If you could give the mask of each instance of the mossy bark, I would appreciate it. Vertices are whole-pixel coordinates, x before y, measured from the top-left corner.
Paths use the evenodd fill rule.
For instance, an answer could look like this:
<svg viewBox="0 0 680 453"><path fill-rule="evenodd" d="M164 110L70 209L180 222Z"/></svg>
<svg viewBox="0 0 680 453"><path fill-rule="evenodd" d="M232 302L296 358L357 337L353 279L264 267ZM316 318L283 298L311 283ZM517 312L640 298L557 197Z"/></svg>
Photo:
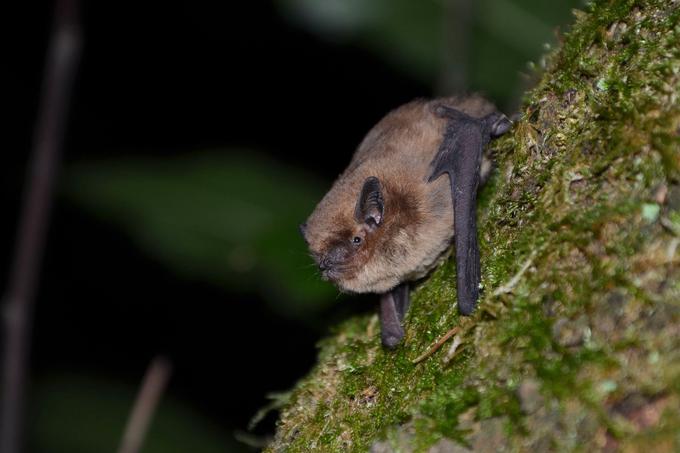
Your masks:
<svg viewBox="0 0 680 453"><path fill-rule="evenodd" d="M475 315L468 318L459 317L455 305L455 266L449 261L413 290L404 346L392 352L381 348L376 316L357 317L338 326L333 336L322 341L317 366L296 386L282 412L271 451L498 451L643 450L680 452L680 169L680 1L637 1L598 1L585 12L575 12L576 23L555 52L546 57L540 83L526 96L522 118L511 133L493 144L498 171L483 192L479 217L484 292ZM457 325L458 333L424 361L414 365L413 360Z"/></svg>

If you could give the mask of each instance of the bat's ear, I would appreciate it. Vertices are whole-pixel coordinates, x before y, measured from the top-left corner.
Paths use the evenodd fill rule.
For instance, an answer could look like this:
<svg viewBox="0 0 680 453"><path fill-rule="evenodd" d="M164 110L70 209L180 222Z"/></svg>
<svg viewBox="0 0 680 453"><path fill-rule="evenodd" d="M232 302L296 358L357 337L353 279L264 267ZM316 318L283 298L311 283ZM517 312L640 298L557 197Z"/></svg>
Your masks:
<svg viewBox="0 0 680 453"><path fill-rule="evenodd" d="M355 210L355 218L358 222L367 224L369 227L374 228L380 225L383 219L384 205L382 191L380 182L377 177L371 176L366 179L358 199Z"/></svg>

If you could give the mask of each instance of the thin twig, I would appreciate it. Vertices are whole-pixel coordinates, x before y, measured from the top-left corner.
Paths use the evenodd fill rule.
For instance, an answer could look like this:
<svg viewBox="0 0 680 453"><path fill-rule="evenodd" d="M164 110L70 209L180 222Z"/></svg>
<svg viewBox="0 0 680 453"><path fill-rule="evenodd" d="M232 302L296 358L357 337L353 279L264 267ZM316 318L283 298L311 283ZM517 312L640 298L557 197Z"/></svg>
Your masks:
<svg viewBox="0 0 680 453"><path fill-rule="evenodd" d="M30 344L32 310L52 199L52 190L65 129L67 112L81 46L81 37L78 22L77 0L58 0L55 6L53 28L48 47L40 104L33 140L31 158L17 234L17 239L7 292L3 298L3 318L4 328L2 374L2 388L0 396L0 451L4 453L15 453L21 450L22 427L24 407L24 389Z"/></svg>
<svg viewBox="0 0 680 453"><path fill-rule="evenodd" d="M463 343L461 337L459 336L455 336L451 345L445 357L444 358L444 363L447 363L451 361L458 353L460 351L459 346Z"/></svg>
<svg viewBox="0 0 680 453"><path fill-rule="evenodd" d="M413 365L421 362L430 356L440 348L443 344L460 330L460 326L456 326L450 330L440 339L436 342L425 352L412 361Z"/></svg>
<svg viewBox="0 0 680 453"><path fill-rule="evenodd" d="M468 79L469 73L471 40L473 21L476 5L473 0L442 0L444 12L442 16L443 38L443 51L441 55L442 68L437 86L437 92L443 95L464 92L470 88Z"/></svg>
<svg viewBox="0 0 680 453"><path fill-rule="evenodd" d="M526 272L533 262L533 260L537 254L537 250L533 250L529 257L523 264L519 271L511 278L509 282L496 289L493 294L494 297L509 293L510 293L519 282L524 273Z"/></svg>
<svg viewBox="0 0 680 453"><path fill-rule="evenodd" d="M118 453L136 453L140 451L142 445L151 420L169 378L171 370L171 365L166 359L157 357L149 365L126 426L120 447Z"/></svg>

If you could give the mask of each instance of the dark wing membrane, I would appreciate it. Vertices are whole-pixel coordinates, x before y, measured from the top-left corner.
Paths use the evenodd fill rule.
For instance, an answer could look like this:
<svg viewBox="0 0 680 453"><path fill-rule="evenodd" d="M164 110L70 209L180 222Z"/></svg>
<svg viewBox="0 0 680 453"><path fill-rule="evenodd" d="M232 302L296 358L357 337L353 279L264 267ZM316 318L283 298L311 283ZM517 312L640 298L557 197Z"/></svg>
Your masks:
<svg viewBox="0 0 680 453"><path fill-rule="evenodd" d="M480 278L480 259L477 238L476 215L477 193L480 176L480 167L483 148L486 144L478 123L468 123L458 131L459 136L456 149L454 150L453 175L451 179L453 198L455 242L456 252L457 285L458 303L460 312L466 316L474 310L478 299Z"/></svg>
<svg viewBox="0 0 680 453"><path fill-rule="evenodd" d="M476 201L480 175L480 168L483 149L489 139L482 121L469 117L463 118L459 117L449 121L443 141L433 163L433 168L429 181L432 181L444 173L449 173L453 203L456 258L458 303L460 312L468 316L474 310L479 296L480 268L479 250L476 233Z"/></svg>

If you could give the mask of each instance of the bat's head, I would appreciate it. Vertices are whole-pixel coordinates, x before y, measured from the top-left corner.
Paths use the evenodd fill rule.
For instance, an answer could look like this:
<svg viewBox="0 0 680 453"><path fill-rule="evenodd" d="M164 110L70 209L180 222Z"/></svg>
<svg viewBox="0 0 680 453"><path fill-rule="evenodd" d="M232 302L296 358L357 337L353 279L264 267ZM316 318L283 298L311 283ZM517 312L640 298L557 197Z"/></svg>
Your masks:
<svg viewBox="0 0 680 453"><path fill-rule="evenodd" d="M344 291L357 293L372 292L385 292L397 285L403 277L413 242L408 232L420 223L418 205L411 192L402 187L393 187L375 176L346 178L334 187L319 204L306 223L299 227L309 247L312 256L319 268L324 279L331 281Z"/></svg>

